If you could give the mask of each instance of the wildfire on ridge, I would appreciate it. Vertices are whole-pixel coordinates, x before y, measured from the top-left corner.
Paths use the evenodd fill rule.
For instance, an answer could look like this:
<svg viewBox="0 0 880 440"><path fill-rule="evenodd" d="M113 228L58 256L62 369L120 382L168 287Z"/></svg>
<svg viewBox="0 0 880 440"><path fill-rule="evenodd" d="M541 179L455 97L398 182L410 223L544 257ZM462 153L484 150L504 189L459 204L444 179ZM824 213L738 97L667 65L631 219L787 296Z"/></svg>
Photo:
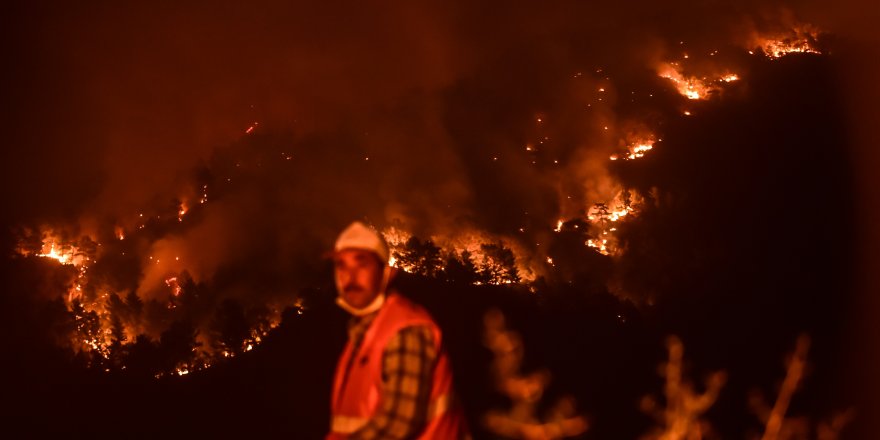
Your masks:
<svg viewBox="0 0 880 440"><path fill-rule="evenodd" d="M69 302L82 297L83 285L84 284L89 263L92 259L87 254L76 245L65 243L56 235L52 233L43 233L42 249L35 256L54 260L63 265L76 267L78 271L76 280L67 293L67 301ZM20 250L24 256L27 252Z"/></svg>
<svg viewBox="0 0 880 440"><path fill-rule="evenodd" d="M624 250L620 248L616 234L619 225L627 219L637 215L640 207L644 202L644 198L632 189L622 189L608 202L597 202L588 209L585 220L588 225L588 238L584 241L584 245L605 256L619 256ZM568 222L559 221L554 231L559 232ZM578 229L577 219L571 219L571 229ZM553 267L554 263L552 258L548 256L545 261Z"/></svg>
<svg viewBox="0 0 880 440"><path fill-rule="evenodd" d="M642 197L632 190L621 190L610 203L596 203L588 210L587 219L591 225L591 234L596 238L591 238L585 241L585 245L594 249L603 255L610 256L616 256L620 254L621 250L618 245L615 233L617 229L616 225L626 218L637 214L637 208L642 202Z"/></svg>
<svg viewBox="0 0 880 440"><path fill-rule="evenodd" d="M109 317L102 303L108 295L103 293L97 298L86 298L84 288L88 282L87 275L90 263L95 262L96 252L85 250L91 248L87 243L92 242L90 238L86 237L79 241L72 241L68 242L62 239L61 235L50 230L41 232L42 242L42 249L34 256L53 260L62 265L71 266L77 269L77 275L65 296L66 305L72 313L77 335L70 344L78 350L84 350L96 353L106 359L109 355ZM19 249L19 253L24 256L30 255L25 249Z"/></svg>
<svg viewBox="0 0 880 440"><path fill-rule="evenodd" d="M48 259L60 265L77 269L76 276L64 296L65 304L73 325L65 346L79 355L85 355L86 364L103 371L126 370L125 355L142 341L144 335L151 344L161 344L155 337L144 334L143 314L134 318L130 315L133 310L143 307L144 303L132 291L125 300L88 276L91 264L110 255L97 253L101 245L88 236L73 240L66 239L64 234L46 228L35 233L26 230L20 239L17 253L26 258L30 257ZM220 356L229 357L255 349L281 321L281 307L275 307L262 314L239 343L226 344L222 350L216 349L216 342L205 336L205 332L196 331L191 358L179 361L173 370L156 373L156 378L171 374L182 376L211 367ZM171 289L167 310L170 316L176 316L174 310L182 300L177 298L184 294L185 282L180 274L166 277L164 284ZM113 227L114 237L120 241L125 238L122 227ZM299 314L306 308L300 298L295 305ZM132 306L132 301L141 304Z"/></svg>
<svg viewBox="0 0 880 440"><path fill-rule="evenodd" d="M755 50L759 50L766 56L771 59L778 59L790 54L801 53L822 54L817 45L819 38L819 30L813 26L807 25L801 25L796 27L784 35L777 35L773 37L756 37L751 45ZM750 50L749 53L754 54L754 50Z"/></svg>

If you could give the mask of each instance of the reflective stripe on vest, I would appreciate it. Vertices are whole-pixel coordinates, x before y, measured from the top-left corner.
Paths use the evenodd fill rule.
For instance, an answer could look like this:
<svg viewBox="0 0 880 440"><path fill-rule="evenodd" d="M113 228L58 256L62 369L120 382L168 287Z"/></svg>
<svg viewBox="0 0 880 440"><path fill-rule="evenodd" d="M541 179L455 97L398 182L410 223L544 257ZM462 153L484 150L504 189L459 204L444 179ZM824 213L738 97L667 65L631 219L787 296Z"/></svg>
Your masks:
<svg viewBox="0 0 880 440"><path fill-rule="evenodd" d="M365 425L366 425L369 419L360 417L351 417L340 415L335 415L332 417L331 430L334 432L344 434L350 434L356 431Z"/></svg>
<svg viewBox="0 0 880 440"><path fill-rule="evenodd" d="M333 415L331 423L331 431L342 434L350 434L356 431L368 423L369 419L361 417L352 417L340 415ZM449 409L451 401L451 396L447 393L440 396L429 404L426 421L429 421L444 414Z"/></svg>
<svg viewBox="0 0 880 440"><path fill-rule="evenodd" d="M427 420L432 420L437 417L444 414L448 410L450 406L451 400L449 393L446 393L439 396L433 401L429 405L427 415Z"/></svg>

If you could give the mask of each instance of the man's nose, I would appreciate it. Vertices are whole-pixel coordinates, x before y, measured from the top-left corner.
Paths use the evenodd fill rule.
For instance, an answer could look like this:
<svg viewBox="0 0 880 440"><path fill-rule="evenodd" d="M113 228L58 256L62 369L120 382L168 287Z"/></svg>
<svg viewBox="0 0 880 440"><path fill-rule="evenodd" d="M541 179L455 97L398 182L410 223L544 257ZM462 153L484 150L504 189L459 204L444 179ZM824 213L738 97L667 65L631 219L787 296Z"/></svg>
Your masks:
<svg viewBox="0 0 880 440"><path fill-rule="evenodd" d="M340 280L340 281L347 282L353 279L355 275L355 270L353 269L347 268L345 269L338 270L338 271L337 275Z"/></svg>

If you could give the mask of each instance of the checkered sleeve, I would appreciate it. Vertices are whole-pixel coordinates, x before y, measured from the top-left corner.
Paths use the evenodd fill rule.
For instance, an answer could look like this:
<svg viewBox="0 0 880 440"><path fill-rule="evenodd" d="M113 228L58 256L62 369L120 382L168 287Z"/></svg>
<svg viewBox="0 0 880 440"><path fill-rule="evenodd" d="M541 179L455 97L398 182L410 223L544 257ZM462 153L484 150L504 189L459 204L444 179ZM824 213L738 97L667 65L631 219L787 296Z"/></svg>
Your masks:
<svg viewBox="0 0 880 440"><path fill-rule="evenodd" d="M400 330L389 342L384 351L383 362L383 377L382 398L379 409L366 425L351 435L349 439L368 440L381 440L404 439L412 437L419 432L426 422L433 370L437 357L431 330L426 326L411 326Z"/></svg>

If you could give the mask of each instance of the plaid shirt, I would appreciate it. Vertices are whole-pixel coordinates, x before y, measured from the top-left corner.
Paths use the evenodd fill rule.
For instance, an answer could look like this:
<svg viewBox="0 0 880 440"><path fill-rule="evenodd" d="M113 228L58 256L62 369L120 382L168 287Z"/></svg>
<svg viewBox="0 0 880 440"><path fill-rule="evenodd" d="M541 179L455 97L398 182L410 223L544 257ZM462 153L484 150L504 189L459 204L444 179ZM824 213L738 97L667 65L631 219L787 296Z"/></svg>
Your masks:
<svg viewBox="0 0 880 440"><path fill-rule="evenodd" d="M417 435L426 422L434 364L438 355L434 347L431 329L425 326L410 326L402 329L390 339L384 350L382 376L383 380L381 406L366 425L350 435L349 439L366 440L405 439ZM348 333L355 350L360 347L364 334L379 312L362 317L353 317L349 323ZM346 368L351 369L354 355Z"/></svg>

